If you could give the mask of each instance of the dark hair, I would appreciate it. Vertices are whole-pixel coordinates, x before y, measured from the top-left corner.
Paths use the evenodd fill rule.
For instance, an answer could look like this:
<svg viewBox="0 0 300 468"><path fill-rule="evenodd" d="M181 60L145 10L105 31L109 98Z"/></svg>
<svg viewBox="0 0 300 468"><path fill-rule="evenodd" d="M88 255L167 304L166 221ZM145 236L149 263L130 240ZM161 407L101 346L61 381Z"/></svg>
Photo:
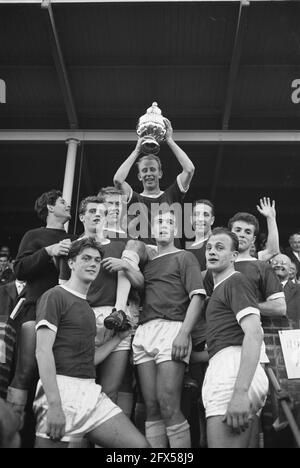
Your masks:
<svg viewBox="0 0 300 468"><path fill-rule="evenodd" d="M205 204L211 207L212 215L213 216L214 216L215 210L214 204L209 200L207 199L201 199L194 201L192 207L194 210L195 206L196 206L200 204Z"/></svg>
<svg viewBox="0 0 300 468"><path fill-rule="evenodd" d="M124 195L123 191L113 186L109 186L107 187L101 188L98 193L98 197L100 197L104 200L102 201L105 202L105 197L109 195L115 195L122 196Z"/></svg>
<svg viewBox="0 0 300 468"><path fill-rule="evenodd" d="M159 157L153 154L149 154L142 156L136 163L139 170L140 164L143 160L153 160L157 162L159 170L162 171L162 166L161 161Z"/></svg>
<svg viewBox="0 0 300 468"><path fill-rule="evenodd" d="M97 196L89 196L85 198L80 202L78 213L80 215L85 214L87 207L88 204L91 203L96 203L100 204L105 202L104 201L101 197Z"/></svg>
<svg viewBox="0 0 300 468"><path fill-rule="evenodd" d="M239 243L239 241L237 235L227 228L225 227L217 227L213 229L211 234L209 238L216 235L224 234L231 238L232 244L232 251L238 251Z"/></svg>
<svg viewBox="0 0 300 468"><path fill-rule="evenodd" d="M1 258L5 257L8 261L9 259L9 257L7 253L1 253L0 251L0 258Z"/></svg>
<svg viewBox="0 0 300 468"><path fill-rule="evenodd" d="M259 223L257 218L253 215L249 213L245 212L237 212L228 222L228 227L231 231L234 222L238 221L242 221L246 223L254 226L254 235L257 236L259 232Z"/></svg>
<svg viewBox="0 0 300 468"><path fill-rule="evenodd" d="M36 212L39 218L45 223L46 223L48 214L48 209L47 205L55 206L56 200L60 197L62 197L62 192L58 190L53 189L53 190L43 193L35 202L34 209Z"/></svg>
<svg viewBox="0 0 300 468"><path fill-rule="evenodd" d="M300 235L300 231L296 231L292 233L291 233L289 237L290 240L294 235Z"/></svg>
<svg viewBox="0 0 300 468"><path fill-rule="evenodd" d="M73 259L80 255L84 249L91 248L97 250L102 258L103 254L101 244L92 238L90 237L86 237L72 242L71 247L68 254L67 259Z"/></svg>

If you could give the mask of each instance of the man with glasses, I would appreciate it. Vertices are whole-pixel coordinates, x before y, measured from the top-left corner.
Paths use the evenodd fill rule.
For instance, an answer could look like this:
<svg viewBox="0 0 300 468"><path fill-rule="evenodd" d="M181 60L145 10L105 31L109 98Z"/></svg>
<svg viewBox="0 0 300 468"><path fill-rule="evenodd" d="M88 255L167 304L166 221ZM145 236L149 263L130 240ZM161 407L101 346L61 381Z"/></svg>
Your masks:
<svg viewBox="0 0 300 468"><path fill-rule="evenodd" d="M300 328L300 285L294 282L290 279L290 275L291 261L289 257L283 254L279 254L271 260L271 265L273 269L278 277L282 285L285 296L287 307L287 317L294 328Z"/></svg>

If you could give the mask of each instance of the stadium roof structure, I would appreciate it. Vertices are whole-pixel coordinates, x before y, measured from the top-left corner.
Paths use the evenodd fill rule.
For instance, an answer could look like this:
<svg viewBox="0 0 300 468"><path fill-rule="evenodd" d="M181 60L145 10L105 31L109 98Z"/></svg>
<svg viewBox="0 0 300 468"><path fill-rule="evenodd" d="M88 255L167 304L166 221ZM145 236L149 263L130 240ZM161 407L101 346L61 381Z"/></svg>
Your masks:
<svg viewBox="0 0 300 468"><path fill-rule="evenodd" d="M74 212L78 200L105 185L111 185L114 172L134 147L137 120L155 100L173 125L176 139L193 160L196 171L187 199L212 198L216 204L217 224L224 224L232 212L245 210L255 213L258 199L265 195L276 199L279 223L283 242L290 231L300 227L300 29L300 3L291 1L131 1L6 1L0 0L0 206L1 222L0 243L9 243L15 248L25 230L38 225L33 209L34 200L43 191L64 186L67 149L66 141L78 140L73 190ZM160 153L165 171L163 182L166 186L175 179L179 167L167 148L163 146ZM139 189L136 173L132 171L129 181L135 189Z"/></svg>

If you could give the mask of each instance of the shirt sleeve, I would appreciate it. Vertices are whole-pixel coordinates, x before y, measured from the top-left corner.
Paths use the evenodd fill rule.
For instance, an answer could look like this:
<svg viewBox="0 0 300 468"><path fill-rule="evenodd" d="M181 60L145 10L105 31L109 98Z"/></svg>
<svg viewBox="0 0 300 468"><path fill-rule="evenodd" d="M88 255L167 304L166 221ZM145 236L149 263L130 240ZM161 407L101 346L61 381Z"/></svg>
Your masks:
<svg viewBox="0 0 300 468"><path fill-rule="evenodd" d="M245 316L253 314L259 316L260 314L255 296L253 292L250 284L248 280L244 275L240 273L236 273L231 279L231 281L228 281L225 287L226 290L225 295L228 303L228 307L232 310L235 315L237 320L239 323Z"/></svg>
<svg viewBox="0 0 300 468"><path fill-rule="evenodd" d="M16 260L14 264L14 269L16 276L19 280L23 280L27 281L33 279L41 274L41 269L45 267L51 260L45 248L41 246L39 239L33 236L31 232L26 233L21 242L18 254Z"/></svg>
<svg viewBox="0 0 300 468"><path fill-rule="evenodd" d="M199 264L197 260L193 254L189 252L184 252L180 260L181 278L186 290L189 295L190 299L195 295L202 295L205 299L206 295L205 289L203 283L201 272Z"/></svg>
<svg viewBox="0 0 300 468"><path fill-rule="evenodd" d="M37 331L40 327L46 327L56 333L59 324L62 316L63 306L62 299L56 288L50 290L43 294L37 305L36 322L36 327Z"/></svg>
<svg viewBox="0 0 300 468"><path fill-rule="evenodd" d="M183 188L180 183L180 179L177 178L171 186L170 186L165 190L164 195L165 201L170 204L177 202L181 203L183 201L186 191L183 191Z"/></svg>

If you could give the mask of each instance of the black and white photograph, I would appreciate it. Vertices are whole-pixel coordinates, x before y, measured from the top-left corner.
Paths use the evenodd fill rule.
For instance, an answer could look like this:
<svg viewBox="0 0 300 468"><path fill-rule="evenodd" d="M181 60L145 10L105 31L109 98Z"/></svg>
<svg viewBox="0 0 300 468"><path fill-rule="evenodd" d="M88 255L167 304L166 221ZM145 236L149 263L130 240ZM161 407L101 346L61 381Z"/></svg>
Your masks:
<svg viewBox="0 0 300 468"><path fill-rule="evenodd" d="M300 0L0 0L0 448L98 448L102 463L145 466L157 463L193 466L201 461L201 449L222 448L271 449L300 447Z"/></svg>

